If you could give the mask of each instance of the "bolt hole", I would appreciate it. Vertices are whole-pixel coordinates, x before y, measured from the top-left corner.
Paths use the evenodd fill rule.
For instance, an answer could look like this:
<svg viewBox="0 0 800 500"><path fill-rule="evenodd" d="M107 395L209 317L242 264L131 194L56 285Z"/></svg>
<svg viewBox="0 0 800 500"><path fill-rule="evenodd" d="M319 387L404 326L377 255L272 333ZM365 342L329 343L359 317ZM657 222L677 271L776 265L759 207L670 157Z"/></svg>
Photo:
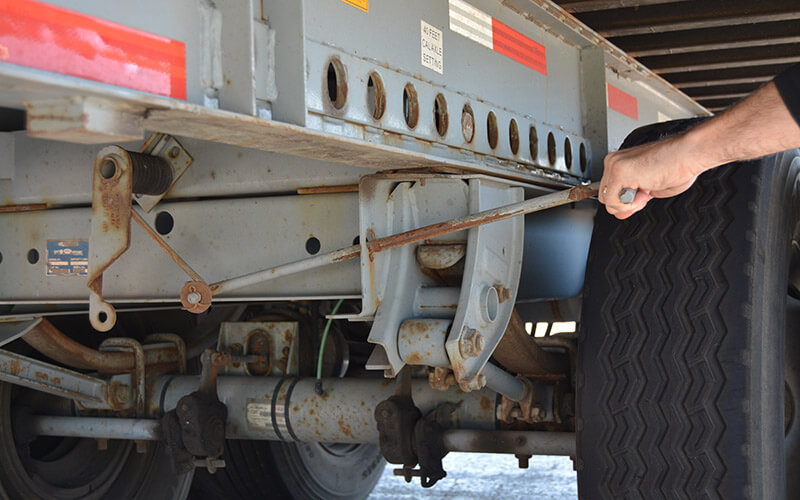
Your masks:
<svg viewBox="0 0 800 500"><path fill-rule="evenodd" d="M535 127L530 125L529 132L529 148L530 152L531 160L535 162L538 157L538 135Z"/></svg>
<svg viewBox="0 0 800 500"><path fill-rule="evenodd" d="M162 235L168 235L172 230L174 226L174 220L172 216L168 212L162 211L157 214L155 220L155 227L157 232Z"/></svg>
<svg viewBox="0 0 800 500"><path fill-rule="evenodd" d="M487 116L487 138L491 149L495 149L498 144L498 130L497 117L491 110Z"/></svg>
<svg viewBox="0 0 800 500"><path fill-rule="evenodd" d="M549 132L547 138L548 158L550 165L555 165L557 157L556 144L554 136L552 132Z"/></svg>
<svg viewBox="0 0 800 500"><path fill-rule="evenodd" d="M414 87L411 83L407 83L403 92L403 112L405 121L408 127L412 129L416 127L419 119L419 111L418 96Z"/></svg>
<svg viewBox="0 0 800 500"><path fill-rule="evenodd" d="M0 251L0 263L2 263L3 257L2 253Z"/></svg>
<svg viewBox="0 0 800 500"><path fill-rule="evenodd" d="M117 167L114 161L109 159L105 159L101 165L100 172L103 178L107 179L111 179L116 173Z"/></svg>
<svg viewBox="0 0 800 500"><path fill-rule="evenodd" d="M27 253L27 259L30 264L36 264L39 260L39 252L35 249L30 249Z"/></svg>
<svg viewBox="0 0 800 500"><path fill-rule="evenodd" d="M564 157L567 170L572 168L572 150L571 143L569 138L565 138L564 145Z"/></svg>
<svg viewBox="0 0 800 500"><path fill-rule="evenodd" d="M579 149L579 163L581 172L585 174L587 167L587 154L585 144L581 142Z"/></svg>
<svg viewBox="0 0 800 500"><path fill-rule="evenodd" d="M334 108L340 109L345 105L347 94L346 72L343 64L340 59L335 57L329 61L327 72L327 90L329 99Z"/></svg>
<svg viewBox="0 0 800 500"><path fill-rule="evenodd" d="M469 104L465 104L462 110L461 124L462 128L462 134L464 139L467 143L471 143L474 137L475 125L474 114L470 105Z"/></svg>
<svg viewBox="0 0 800 500"><path fill-rule="evenodd" d="M442 94L437 94L434 101L434 120L437 132L442 137L446 135L448 129L449 121L446 99Z"/></svg>
<svg viewBox="0 0 800 500"><path fill-rule="evenodd" d="M499 296L496 287L488 287L484 293L484 311L485 316L488 321L494 321L497 317L499 309Z"/></svg>
<svg viewBox="0 0 800 500"><path fill-rule="evenodd" d="M360 236L357 235L353 240L352 243L354 245L360 245Z"/></svg>
<svg viewBox="0 0 800 500"><path fill-rule="evenodd" d="M320 251L321 247L321 243L317 238L312 236L313 237L308 238L305 244L306 251L311 255L315 255Z"/></svg>
<svg viewBox="0 0 800 500"><path fill-rule="evenodd" d="M107 321L108 317L107 313L101 311L101 312L98 313L98 319L100 323L104 323Z"/></svg>
<svg viewBox="0 0 800 500"><path fill-rule="evenodd" d="M385 90L380 76L375 72L371 72L369 75L367 85L367 105L371 116L376 120L381 119L385 111L386 101Z"/></svg>
<svg viewBox="0 0 800 500"><path fill-rule="evenodd" d="M517 155L519 151L520 140L519 139L519 130L518 125L515 119L512 119L509 124L509 144L513 155Z"/></svg>

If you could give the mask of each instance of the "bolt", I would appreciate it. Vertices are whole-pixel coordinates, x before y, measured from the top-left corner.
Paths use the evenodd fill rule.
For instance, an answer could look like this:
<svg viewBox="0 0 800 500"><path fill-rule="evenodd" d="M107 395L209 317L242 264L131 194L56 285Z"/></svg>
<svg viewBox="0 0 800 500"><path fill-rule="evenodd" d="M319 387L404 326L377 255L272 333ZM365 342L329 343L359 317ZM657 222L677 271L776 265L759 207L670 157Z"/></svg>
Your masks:
<svg viewBox="0 0 800 500"><path fill-rule="evenodd" d="M109 387L110 395L109 393L109 398L112 404L115 408L125 408L129 402L131 397L131 390L129 386L119 383L112 383Z"/></svg>
<svg viewBox="0 0 800 500"><path fill-rule="evenodd" d="M99 438L95 440L97 441L97 447L98 451L107 451L108 447L108 439L103 438Z"/></svg>
<svg viewBox="0 0 800 500"><path fill-rule="evenodd" d="M177 158L180 152L179 148L177 146L173 146L168 152L168 156L173 159Z"/></svg>
<svg viewBox="0 0 800 500"><path fill-rule="evenodd" d="M148 445L148 441L142 440L135 440L136 449L136 453L139 454L143 454L147 452Z"/></svg>
<svg viewBox="0 0 800 500"><path fill-rule="evenodd" d="M191 304L195 304L199 303L202 297L200 293L196 292L192 292L187 295L187 301Z"/></svg>
<svg viewBox="0 0 800 500"><path fill-rule="evenodd" d="M517 454L515 455L518 460L520 470L521 469L528 469L529 467L529 460L531 457L531 455L523 454Z"/></svg>
<svg viewBox="0 0 800 500"><path fill-rule="evenodd" d="M459 342L459 352L464 359L477 357L481 353L484 348L485 343L483 335L475 329L467 328L466 331Z"/></svg>

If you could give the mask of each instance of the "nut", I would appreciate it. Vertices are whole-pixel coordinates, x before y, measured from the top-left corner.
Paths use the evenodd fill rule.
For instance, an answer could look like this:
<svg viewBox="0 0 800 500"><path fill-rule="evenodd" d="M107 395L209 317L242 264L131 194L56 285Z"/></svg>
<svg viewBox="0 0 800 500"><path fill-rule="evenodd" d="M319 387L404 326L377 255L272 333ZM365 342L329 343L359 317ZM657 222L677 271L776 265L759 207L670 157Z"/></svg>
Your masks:
<svg viewBox="0 0 800 500"><path fill-rule="evenodd" d="M459 342L459 351L462 357L466 359L477 357L482 351L484 349L485 343L483 335L475 329L467 328Z"/></svg>
<svg viewBox="0 0 800 500"><path fill-rule="evenodd" d="M212 298L212 292L207 284L199 281L189 281L183 286L181 293L181 302L183 307L190 312L197 314L204 312L211 306Z"/></svg>

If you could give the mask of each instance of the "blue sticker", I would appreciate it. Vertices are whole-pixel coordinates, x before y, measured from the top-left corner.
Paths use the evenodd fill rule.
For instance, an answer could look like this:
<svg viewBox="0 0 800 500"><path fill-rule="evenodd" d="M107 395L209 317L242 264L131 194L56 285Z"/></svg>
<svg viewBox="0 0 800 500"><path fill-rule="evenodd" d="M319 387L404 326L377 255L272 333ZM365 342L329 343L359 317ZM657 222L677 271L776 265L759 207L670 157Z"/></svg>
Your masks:
<svg viewBox="0 0 800 500"><path fill-rule="evenodd" d="M46 276L84 276L88 275L88 251L89 249L88 240L47 240L47 253Z"/></svg>

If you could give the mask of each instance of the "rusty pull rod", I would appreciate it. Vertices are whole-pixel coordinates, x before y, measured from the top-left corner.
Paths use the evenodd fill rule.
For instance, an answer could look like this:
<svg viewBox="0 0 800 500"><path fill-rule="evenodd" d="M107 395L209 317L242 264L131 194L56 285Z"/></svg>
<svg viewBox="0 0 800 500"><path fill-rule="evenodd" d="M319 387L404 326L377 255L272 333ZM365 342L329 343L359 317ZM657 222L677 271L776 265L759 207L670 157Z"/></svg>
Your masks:
<svg viewBox="0 0 800 500"><path fill-rule="evenodd" d="M509 218L560 206L597 196L599 187L599 181L589 184L551 193L493 209L487 210L452 220L437 223L367 242L366 251L371 254L450 233ZM303 271L356 258L361 254L361 245L353 245L324 254L217 282L210 285L210 294L215 295Z"/></svg>

